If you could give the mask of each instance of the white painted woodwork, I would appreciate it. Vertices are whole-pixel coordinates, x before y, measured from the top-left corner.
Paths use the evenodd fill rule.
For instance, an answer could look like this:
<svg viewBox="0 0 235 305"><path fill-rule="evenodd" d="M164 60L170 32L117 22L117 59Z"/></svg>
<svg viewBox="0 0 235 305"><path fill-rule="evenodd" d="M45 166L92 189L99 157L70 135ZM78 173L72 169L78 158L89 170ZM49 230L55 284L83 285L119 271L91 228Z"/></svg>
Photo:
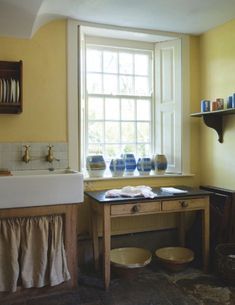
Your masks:
<svg viewBox="0 0 235 305"><path fill-rule="evenodd" d="M157 43L155 47L155 72L158 77L156 77L155 89L156 93L156 152L166 155L168 162L168 171L181 172L181 103L182 105L181 96L181 39L178 39L167 42Z"/></svg>

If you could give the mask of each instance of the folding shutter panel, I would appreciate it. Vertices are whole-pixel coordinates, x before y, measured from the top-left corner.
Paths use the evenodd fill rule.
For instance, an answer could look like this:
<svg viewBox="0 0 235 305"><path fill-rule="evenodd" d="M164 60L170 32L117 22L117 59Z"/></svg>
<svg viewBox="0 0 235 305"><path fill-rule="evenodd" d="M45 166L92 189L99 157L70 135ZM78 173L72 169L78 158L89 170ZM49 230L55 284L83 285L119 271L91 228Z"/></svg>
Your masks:
<svg viewBox="0 0 235 305"><path fill-rule="evenodd" d="M168 162L168 171L173 172L181 172L181 39L174 40L155 44L155 65L156 81L155 85L156 103L156 144L155 151L166 155Z"/></svg>

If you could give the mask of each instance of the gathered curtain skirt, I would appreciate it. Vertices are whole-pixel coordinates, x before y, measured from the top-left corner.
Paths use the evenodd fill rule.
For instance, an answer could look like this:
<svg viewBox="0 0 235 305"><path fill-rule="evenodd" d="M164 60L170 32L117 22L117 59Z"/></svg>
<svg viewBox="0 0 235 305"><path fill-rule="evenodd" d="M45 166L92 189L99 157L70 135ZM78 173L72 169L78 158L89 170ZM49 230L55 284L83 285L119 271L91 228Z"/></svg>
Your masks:
<svg viewBox="0 0 235 305"><path fill-rule="evenodd" d="M53 215L49 216L0 219L0 291L16 291L18 285L25 288L37 287L41 287L49 285L54 286L70 279L65 252L63 238L63 219L61 215Z"/></svg>

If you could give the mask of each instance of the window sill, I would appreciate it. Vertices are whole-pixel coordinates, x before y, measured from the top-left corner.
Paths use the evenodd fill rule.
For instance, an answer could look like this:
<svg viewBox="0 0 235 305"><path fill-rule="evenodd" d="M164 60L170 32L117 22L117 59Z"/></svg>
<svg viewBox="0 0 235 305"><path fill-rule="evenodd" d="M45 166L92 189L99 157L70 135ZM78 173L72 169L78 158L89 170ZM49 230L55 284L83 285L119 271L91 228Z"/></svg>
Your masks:
<svg viewBox="0 0 235 305"><path fill-rule="evenodd" d="M160 174L162 175L155 174L145 175L147 176L137 174L125 176L115 177L110 176L112 175L106 175L102 177L89 177L87 173L84 173L84 181L93 181L112 180L116 180L135 179L142 179L161 178L169 178L188 177L192 177L196 175L189 173L172 173Z"/></svg>

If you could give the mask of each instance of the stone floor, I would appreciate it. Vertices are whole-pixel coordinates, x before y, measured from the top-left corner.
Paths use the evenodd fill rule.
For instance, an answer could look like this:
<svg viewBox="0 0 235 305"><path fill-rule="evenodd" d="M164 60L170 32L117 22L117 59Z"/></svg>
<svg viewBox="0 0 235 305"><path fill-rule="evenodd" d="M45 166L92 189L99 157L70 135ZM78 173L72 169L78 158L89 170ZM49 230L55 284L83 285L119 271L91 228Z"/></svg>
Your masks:
<svg viewBox="0 0 235 305"><path fill-rule="evenodd" d="M188 269L179 273L167 273L162 270L158 270L148 267L135 274L130 274L127 278L120 277L113 275L110 287L108 291L104 291L101 276L91 272L84 274L80 274L78 287L74 290L66 291L60 291L57 289L47 294L41 294L36 290L31 289L18 295L10 294L0 294L0 305L235 305L235 287L226 286L217 278L213 276L204 274L196 269Z"/></svg>

